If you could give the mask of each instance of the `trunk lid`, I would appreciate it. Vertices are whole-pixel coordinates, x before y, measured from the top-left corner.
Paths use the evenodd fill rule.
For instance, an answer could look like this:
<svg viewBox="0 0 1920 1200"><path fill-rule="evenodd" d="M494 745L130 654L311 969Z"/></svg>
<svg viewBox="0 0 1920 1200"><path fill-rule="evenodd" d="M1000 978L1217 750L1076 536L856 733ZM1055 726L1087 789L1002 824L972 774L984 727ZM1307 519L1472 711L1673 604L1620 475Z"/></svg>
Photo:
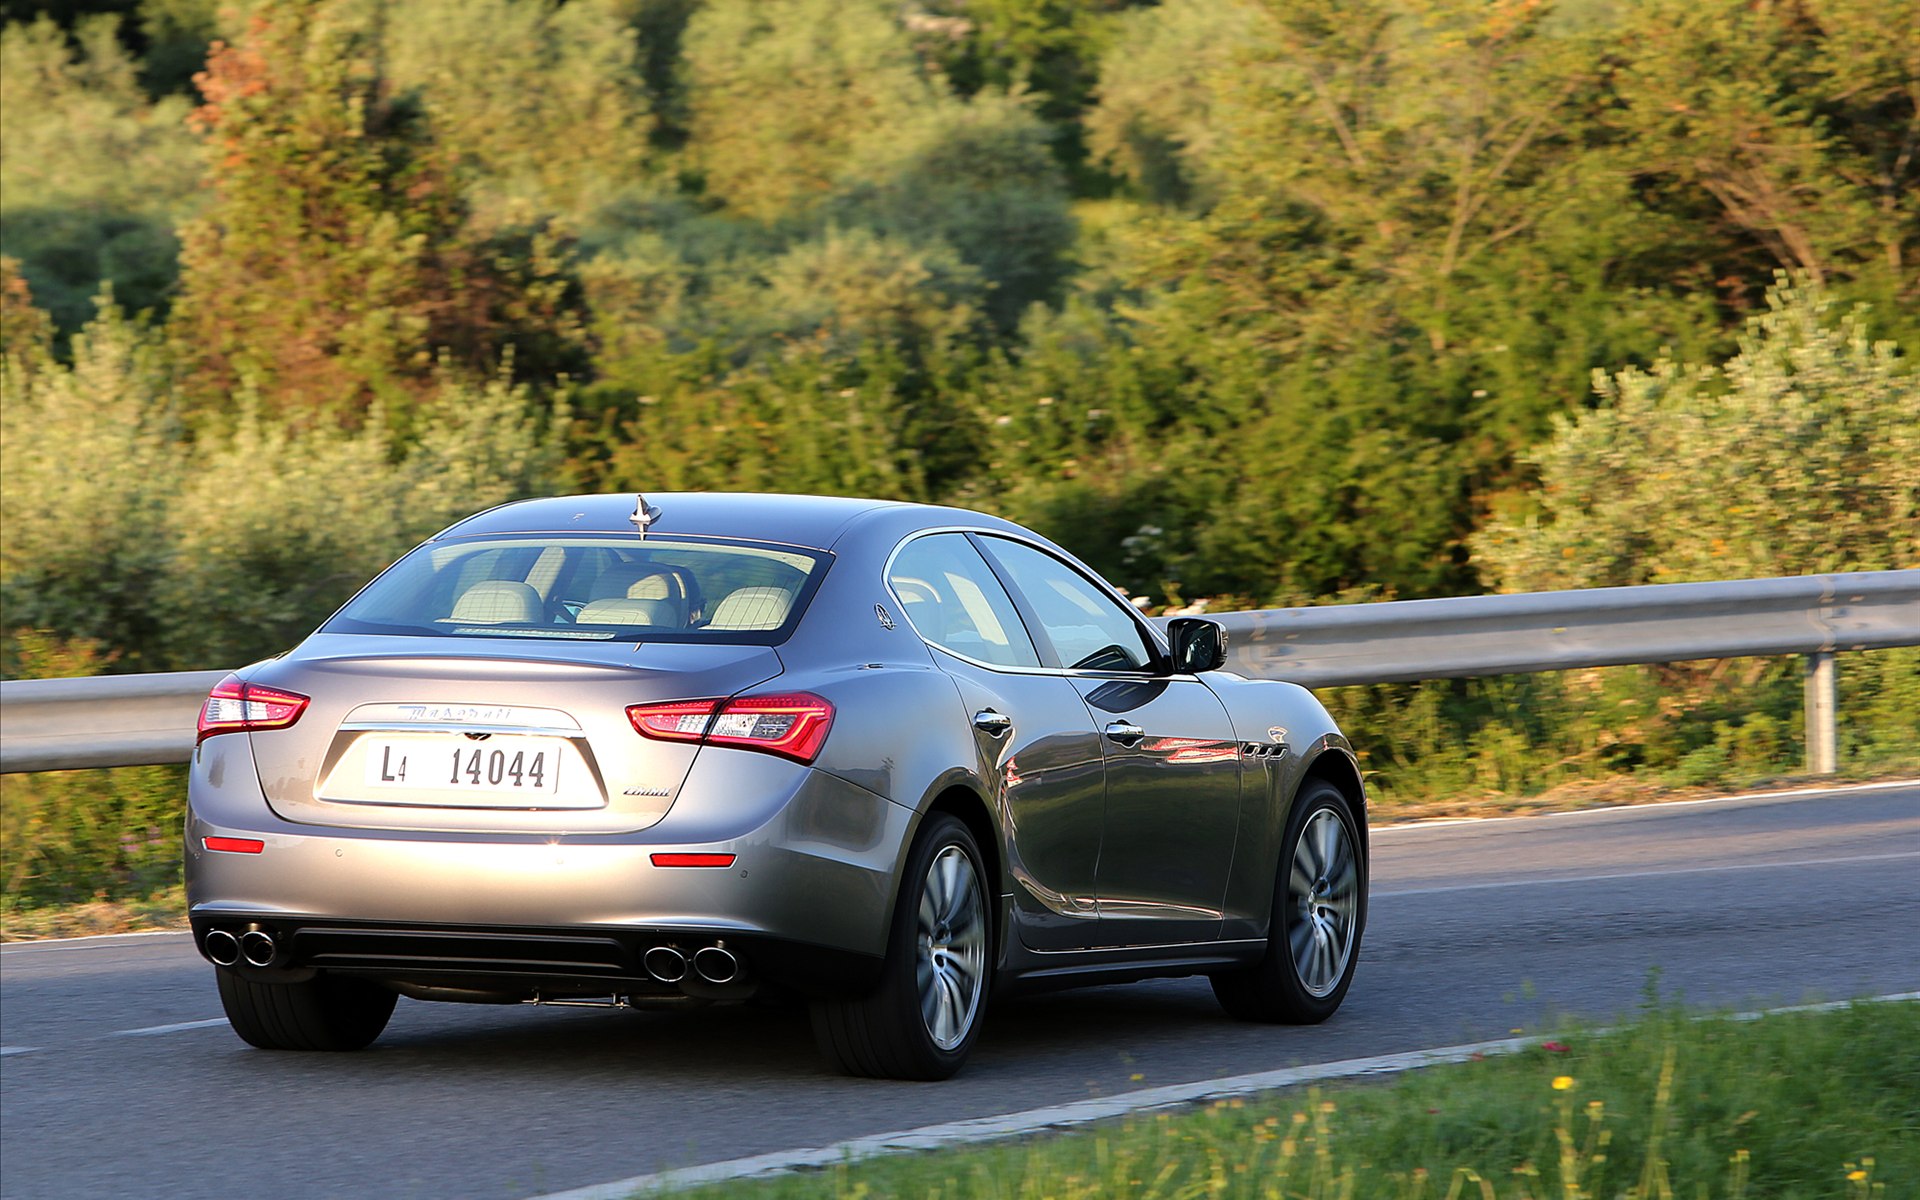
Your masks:
<svg viewBox="0 0 1920 1200"><path fill-rule="evenodd" d="M350 828L489 833L611 833L641 830L659 821L672 805L699 749L695 744L647 739L636 732L624 711L629 704L727 697L777 677L783 668L772 647L746 645L445 640L322 634L289 655L246 672L252 682L309 696L312 701L295 726L249 734L262 788L273 811L292 822Z"/></svg>

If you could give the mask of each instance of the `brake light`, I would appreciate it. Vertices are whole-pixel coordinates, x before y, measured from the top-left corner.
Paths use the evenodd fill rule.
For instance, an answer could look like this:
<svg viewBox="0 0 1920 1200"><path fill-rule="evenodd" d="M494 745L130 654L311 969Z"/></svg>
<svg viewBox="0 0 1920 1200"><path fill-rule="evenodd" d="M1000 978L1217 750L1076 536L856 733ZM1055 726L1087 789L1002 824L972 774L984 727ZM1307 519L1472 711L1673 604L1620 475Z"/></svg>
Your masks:
<svg viewBox="0 0 1920 1200"><path fill-rule="evenodd" d="M249 683L234 675L230 675L214 688L203 706L198 720L196 744L210 736L221 733L285 728L295 723L309 703L309 697Z"/></svg>
<svg viewBox="0 0 1920 1200"><path fill-rule="evenodd" d="M831 727L835 710L829 701L810 693L739 696L723 704L715 699L629 706L627 713L637 732L651 738L732 746L775 754L809 764L817 755Z"/></svg>

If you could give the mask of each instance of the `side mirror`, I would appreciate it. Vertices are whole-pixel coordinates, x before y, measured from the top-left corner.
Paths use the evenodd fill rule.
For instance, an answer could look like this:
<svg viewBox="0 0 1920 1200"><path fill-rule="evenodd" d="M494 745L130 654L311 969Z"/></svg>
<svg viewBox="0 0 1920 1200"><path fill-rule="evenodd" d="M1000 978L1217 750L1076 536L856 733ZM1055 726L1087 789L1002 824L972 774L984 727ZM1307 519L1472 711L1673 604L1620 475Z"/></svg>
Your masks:
<svg viewBox="0 0 1920 1200"><path fill-rule="evenodd" d="M1216 622L1199 618L1183 617L1171 620L1167 626L1174 672L1179 673L1197 673L1219 669L1226 661L1227 635L1225 629Z"/></svg>

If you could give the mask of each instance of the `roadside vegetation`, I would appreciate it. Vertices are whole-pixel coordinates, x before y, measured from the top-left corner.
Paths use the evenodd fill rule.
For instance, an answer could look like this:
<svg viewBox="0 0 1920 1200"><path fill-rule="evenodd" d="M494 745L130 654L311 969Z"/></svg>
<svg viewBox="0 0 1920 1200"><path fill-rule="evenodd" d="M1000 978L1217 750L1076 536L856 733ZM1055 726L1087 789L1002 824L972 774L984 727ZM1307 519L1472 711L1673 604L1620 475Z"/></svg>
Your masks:
<svg viewBox="0 0 1920 1200"><path fill-rule="evenodd" d="M946 501L998 512L1063 540L1152 610L1292 605L1920 565L1920 66L1920 28L1887 20L1883 0L1561 0L767 0L77 0L4 9L0 62L0 669L7 677L229 667L284 649L411 543L456 516L512 497L565 490L782 489ZM1360 748L1382 813L1530 806L1540 795L1629 797L1677 787L1726 788L1793 775L1802 759L1798 663L1750 661L1332 690L1326 697ZM138 832L177 821L177 777L152 772L5 780L6 910L137 899L166 882ZM1920 768L1920 651L1884 651L1842 658L1842 768L1856 777Z"/></svg>
<svg viewBox="0 0 1920 1200"><path fill-rule="evenodd" d="M1895 1002L1742 1020L1689 1018L1677 1008L1658 1008L1617 1032L1569 1030L1516 1055L1417 1070L1384 1083L1358 1082L1216 1102L1199 1109L1132 1118L1083 1131L971 1148L892 1156L792 1176L673 1193L693 1198L939 1197L943 1200L1029 1200L1041 1197L1135 1200L1216 1197L1224 1200L1572 1200L1612 1196L1637 1200L1890 1200L1920 1191L1920 1134L1914 1104L1920 1085L1920 1002Z"/></svg>

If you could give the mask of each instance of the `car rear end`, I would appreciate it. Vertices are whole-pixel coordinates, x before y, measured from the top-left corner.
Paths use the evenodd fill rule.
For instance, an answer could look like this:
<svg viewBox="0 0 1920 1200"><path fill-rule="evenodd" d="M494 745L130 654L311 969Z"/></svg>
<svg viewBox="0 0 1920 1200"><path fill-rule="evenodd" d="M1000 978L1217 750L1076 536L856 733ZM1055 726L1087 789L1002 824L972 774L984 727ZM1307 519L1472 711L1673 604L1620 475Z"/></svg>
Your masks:
<svg viewBox="0 0 1920 1200"><path fill-rule="evenodd" d="M599 997L744 996L767 982L812 992L866 987L883 949L897 855L913 814L810 763L833 726L832 705L787 674L778 648L794 631L831 558L820 550L719 539L570 534L481 534L429 543L390 570L298 649L230 676L208 699L190 775L186 857L191 920L200 950L223 969L259 983L348 975L423 998L489 1001Z"/></svg>

